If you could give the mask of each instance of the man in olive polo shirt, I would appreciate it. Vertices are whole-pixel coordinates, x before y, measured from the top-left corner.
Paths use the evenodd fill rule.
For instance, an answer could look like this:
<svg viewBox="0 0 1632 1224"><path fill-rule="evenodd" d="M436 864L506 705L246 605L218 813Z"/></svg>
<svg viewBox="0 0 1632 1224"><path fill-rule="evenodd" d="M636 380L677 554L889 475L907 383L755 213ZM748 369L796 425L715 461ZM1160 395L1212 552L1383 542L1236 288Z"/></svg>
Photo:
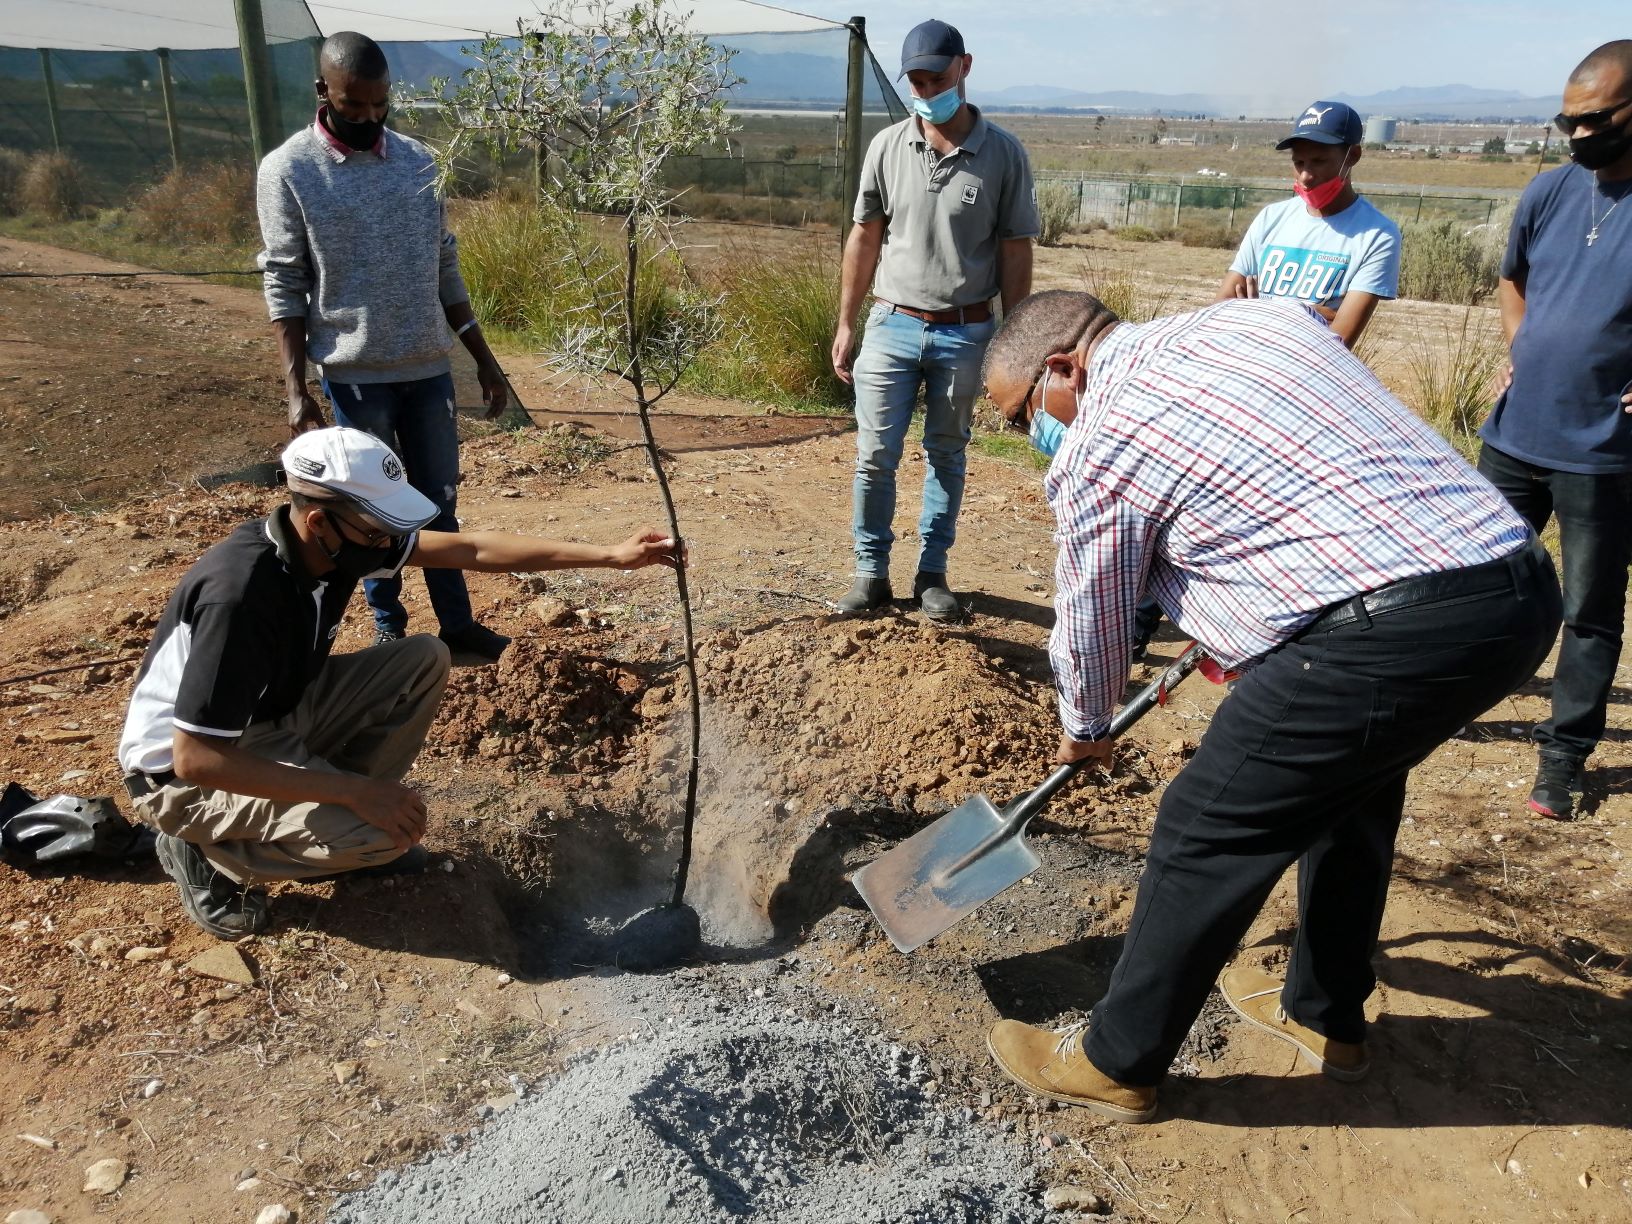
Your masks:
<svg viewBox="0 0 1632 1224"><path fill-rule="evenodd" d="M926 461L914 598L931 620L957 620L962 612L948 585L947 564L965 481L966 450L984 350L993 330L991 299L1000 295L1005 313L1031 291L1031 240L1040 232L1028 157L1017 139L991 124L964 97L972 61L956 28L932 19L909 31L903 47L901 75L909 80L914 115L879 133L868 148L843 259L839 324L831 351L835 373L856 388L857 463L853 489L854 585L836 604L842 612L862 612L892 600L889 569L896 474L919 387L925 394L924 447ZM852 359L855 318L870 285L874 298L859 353Z"/></svg>

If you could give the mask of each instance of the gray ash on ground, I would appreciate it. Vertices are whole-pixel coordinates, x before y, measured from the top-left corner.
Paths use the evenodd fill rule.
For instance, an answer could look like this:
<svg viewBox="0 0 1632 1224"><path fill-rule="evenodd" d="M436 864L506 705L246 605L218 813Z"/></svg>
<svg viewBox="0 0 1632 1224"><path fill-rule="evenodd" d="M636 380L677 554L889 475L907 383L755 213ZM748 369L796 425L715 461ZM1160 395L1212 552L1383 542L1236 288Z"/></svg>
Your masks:
<svg viewBox="0 0 1632 1224"><path fill-rule="evenodd" d="M381 1179L368 1190L340 1199L330 1215L331 1224L408 1224L433 1211L437 1218L491 1221L706 1224L715 1221L776 1221L780 1224L818 1224L862 1219L890 1224L941 1224L1042 1221L1047 1217L1031 1162L1018 1142L985 1129L968 1110L943 1110L919 1082L903 1052L842 1022L820 1023L774 1014L764 1005L729 1019L673 1023L593 1051L532 1092L471 1140Z"/></svg>

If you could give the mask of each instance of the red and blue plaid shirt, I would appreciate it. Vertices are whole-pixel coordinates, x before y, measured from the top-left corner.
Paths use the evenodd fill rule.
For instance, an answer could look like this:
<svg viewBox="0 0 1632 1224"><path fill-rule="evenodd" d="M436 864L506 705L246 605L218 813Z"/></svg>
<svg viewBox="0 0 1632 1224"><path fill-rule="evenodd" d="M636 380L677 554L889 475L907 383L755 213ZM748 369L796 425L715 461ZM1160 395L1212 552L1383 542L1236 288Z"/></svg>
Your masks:
<svg viewBox="0 0 1632 1224"><path fill-rule="evenodd" d="M1474 565L1512 553L1528 538L1525 522L1436 432L1396 399L1314 314L1303 307L1261 299L1232 301L1143 325L1121 324L1096 349L1080 411L1047 475L1046 490L1057 519L1056 623L1050 646L1065 732L1078 740L1102 737L1129 672L1134 610L1143 591L1227 668L1249 664L1277 646L1330 606L1404 578Z"/></svg>

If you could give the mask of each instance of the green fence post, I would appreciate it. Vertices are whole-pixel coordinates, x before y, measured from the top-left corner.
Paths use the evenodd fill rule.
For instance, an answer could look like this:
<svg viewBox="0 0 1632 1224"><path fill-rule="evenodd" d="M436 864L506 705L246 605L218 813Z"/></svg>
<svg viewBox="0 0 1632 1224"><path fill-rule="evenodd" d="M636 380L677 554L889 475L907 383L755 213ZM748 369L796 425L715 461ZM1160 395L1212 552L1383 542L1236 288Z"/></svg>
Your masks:
<svg viewBox="0 0 1632 1224"><path fill-rule="evenodd" d="M1233 234L1234 230L1237 210L1240 198L1241 187L1237 186L1231 188L1231 200L1227 226L1227 234Z"/></svg>
<svg viewBox="0 0 1632 1224"><path fill-rule="evenodd" d="M234 0L250 123L252 151L257 165L270 150L278 132L272 90L272 73L268 59L261 0Z"/></svg>
<svg viewBox="0 0 1632 1224"><path fill-rule="evenodd" d="M173 168L178 171L181 167L178 120L175 106L173 80L170 62L170 49L162 47L155 50L159 65L159 74L168 140Z"/></svg>
<svg viewBox="0 0 1632 1224"><path fill-rule="evenodd" d="M43 47L38 49L42 70L49 123L54 149L58 152L62 152L62 142L53 69L49 49Z"/></svg>
<svg viewBox="0 0 1632 1224"><path fill-rule="evenodd" d="M862 143L863 93L866 59L865 16L853 16L847 24L849 31L845 121L844 132L844 164L843 193L840 203L839 235L842 249L848 227L846 223L858 192L863 152Z"/></svg>
<svg viewBox="0 0 1632 1224"><path fill-rule="evenodd" d="M1176 187L1175 196L1175 202L1173 220L1173 227L1176 231L1179 227L1181 214L1183 183L1182 178Z"/></svg>
<svg viewBox="0 0 1632 1224"><path fill-rule="evenodd" d="M1422 218L1423 194L1424 196L1425 186L1419 186L1419 197L1417 203L1416 222L1420 222Z"/></svg>

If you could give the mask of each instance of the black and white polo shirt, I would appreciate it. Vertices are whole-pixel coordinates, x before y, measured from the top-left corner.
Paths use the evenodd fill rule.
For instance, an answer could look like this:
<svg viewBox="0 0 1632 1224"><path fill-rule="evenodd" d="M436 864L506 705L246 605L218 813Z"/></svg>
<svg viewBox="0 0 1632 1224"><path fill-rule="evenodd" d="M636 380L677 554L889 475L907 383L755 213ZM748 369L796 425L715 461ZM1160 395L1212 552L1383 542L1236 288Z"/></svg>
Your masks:
<svg viewBox="0 0 1632 1224"><path fill-rule="evenodd" d="M128 707L117 756L124 772L162 773L173 768L172 746L175 728L207 736L237 739L251 723L275 720L291 712L327 658L356 581L334 574L320 580L305 572L287 508L283 506L266 518L246 523L208 550L188 571L167 604L144 657ZM417 544L417 532L404 537L402 553L373 577L397 574Z"/></svg>

